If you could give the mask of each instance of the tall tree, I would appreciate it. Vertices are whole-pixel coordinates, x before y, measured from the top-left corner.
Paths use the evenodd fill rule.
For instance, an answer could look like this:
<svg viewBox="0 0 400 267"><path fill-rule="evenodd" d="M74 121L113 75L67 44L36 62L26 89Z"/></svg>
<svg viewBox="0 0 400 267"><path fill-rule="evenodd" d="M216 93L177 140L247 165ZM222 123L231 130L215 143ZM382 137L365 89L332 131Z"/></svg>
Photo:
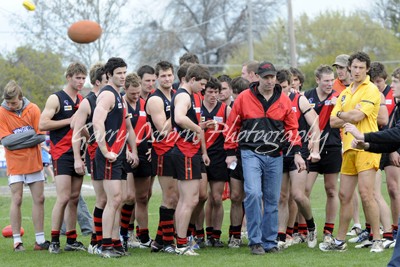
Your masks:
<svg viewBox="0 0 400 267"><path fill-rule="evenodd" d="M62 55L69 61L79 61L85 64L89 67L93 62L104 60L104 56L109 56L113 50L115 42L121 34L120 30L123 23L122 17L120 15L121 10L127 3L127 1L121 0L54 0L50 1L42 0L35 0L37 8L30 20L24 21L18 21L28 40L29 44L36 48L53 51ZM78 20L92 20L98 22L102 28L103 32L101 38L94 42L89 44L78 44L71 41L67 35L67 31L70 25ZM35 24L35 27L30 26Z"/></svg>
<svg viewBox="0 0 400 267"><path fill-rule="evenodd" d="M154 19L144 24L139 28L134 29L135 34L139 32L139 37L132 49L131 56L136 57L139 64L152 63L161 57L170 61L176 62L178 57L185 52L189 51L198 55L200 59L201 63L219 66L225 63L227 59L239 45L246 42L249 29L255 33L255 38L261 37L261 33L266 30L266 25L271 22L274 17L275 12L280 6L283 0L275 1L269 0L265 1L213 0L201 0L197 1L189 0L171 0L165 10L165 15L160 17L158 21ZM248 20L248 3L252 5L252 15L255 22L251 30L249 27Z"/></svg>
<svg viewBox="0 0 400 267"><path fill-rule="evenodd" d="M376 1L373 6L370 12L371 16L376 18L380 21L382 22L385 27L386 28L391 30L395 33L398 38L400 38L400 0L374 0Z"/></svg>
<svg viewBox="0 0 400 267"><path fill-rule="evenodd" d="M9 80L14 79L22 87L24 95L31 101L37 104L42 109L49 94L62 89L65 79L63 76L65 70L62 65L62 61L61 56L48 51L38 51L26 46L17 48L14 52L10 54L5 58L0 58L0 69L2 70L0 76L0 95L2 95L2 90Z"/></svg>
<svg viewBox="0 0 400 267"><path fill-rule="evenodd" d="M393 32L384 28L380 23L373 21L370 17L357 13L346 15L338 11L330 11L311 18L304 14L299 17L295 22L295 31L297 47L298 61L299 68L306 74L306 83L303 87L307 89L315 85L313 72L319 64L332 64L335 58L339 54L350 54L356 51L363 51L369 54L373 60L388 62L394 59L398 59L398 51L400 51L400 42L395 36ZM287 22L283 20L277 20L269 29L261 41L255 44L255 58L261 60L270 60L278 67L290 67L289 60L290 56L288 35L286 26ZM228 65L236 65L240 64L246 60L247 52L246 47L241 47L228 62ZM237 72L237 69L231 68L227 72Z"/></svg>

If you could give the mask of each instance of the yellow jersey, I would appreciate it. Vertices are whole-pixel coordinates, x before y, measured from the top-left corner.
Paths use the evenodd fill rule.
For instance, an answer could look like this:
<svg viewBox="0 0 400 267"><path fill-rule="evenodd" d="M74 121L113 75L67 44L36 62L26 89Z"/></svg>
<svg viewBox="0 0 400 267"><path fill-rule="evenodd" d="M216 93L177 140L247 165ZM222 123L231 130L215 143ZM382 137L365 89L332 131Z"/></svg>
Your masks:
<svg viewBox="0 0 400 267"><path fill-rule="evenodd" d="M339 96L336 104L334 108L331 113L331 117L336 115L338 111L347 112L355 109L359 110L365 114L365 118L355 124L357 128L361 133L374 132L378 131L377 118L380 106L381 97L380 92L376 86L370 81L370 77L367 75L366 79L358 86L354 93L351 90L353 83L350 84ZM354 138L351 134L343 134L343 152L353 148L351 147L351 143Z"/></svg>

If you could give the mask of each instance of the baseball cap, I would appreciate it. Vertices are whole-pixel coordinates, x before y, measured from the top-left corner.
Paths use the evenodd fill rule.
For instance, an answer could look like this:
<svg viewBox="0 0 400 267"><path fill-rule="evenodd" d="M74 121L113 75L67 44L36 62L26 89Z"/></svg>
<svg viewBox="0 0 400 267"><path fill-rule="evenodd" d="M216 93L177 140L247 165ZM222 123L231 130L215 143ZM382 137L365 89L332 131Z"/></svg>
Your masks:
<svg viewBox="0 0 400 267"><path fill-rule="evenodd" d="M263 77L267 75L274 75L274 77L277 73L277 72L273 64L269 62L264 61L262 62L261 62L258 68L257 73L260 77Z"/></svg>
<svg viewBox="0 0 400 267"><path fill-rule="evenodd" d="M349 55L345 54L341 54L336 57L335 61L332 65L332 66L336 66L337 65L343 67L349 66L348 65L348 63Z"/></svg>

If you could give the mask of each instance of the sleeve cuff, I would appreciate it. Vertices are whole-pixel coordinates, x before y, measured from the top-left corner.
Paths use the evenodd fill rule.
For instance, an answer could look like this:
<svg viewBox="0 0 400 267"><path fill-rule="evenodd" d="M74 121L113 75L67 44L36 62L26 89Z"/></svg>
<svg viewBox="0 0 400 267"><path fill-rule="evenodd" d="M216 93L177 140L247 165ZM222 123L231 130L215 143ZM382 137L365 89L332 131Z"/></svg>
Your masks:
<svg viewBox="0 0 400 267"><path fill-rule="evenodd" d="M293 153L300 152L301 152L301 147L298 145L296 145L292 147L292 151Z"/></svg>
<svg viewBox="0 0 400 267"><path fill-rule="evenodd" d="M227 151L226 149L227 156L236 156L236 152L235 149L228 149Z"/></svg>

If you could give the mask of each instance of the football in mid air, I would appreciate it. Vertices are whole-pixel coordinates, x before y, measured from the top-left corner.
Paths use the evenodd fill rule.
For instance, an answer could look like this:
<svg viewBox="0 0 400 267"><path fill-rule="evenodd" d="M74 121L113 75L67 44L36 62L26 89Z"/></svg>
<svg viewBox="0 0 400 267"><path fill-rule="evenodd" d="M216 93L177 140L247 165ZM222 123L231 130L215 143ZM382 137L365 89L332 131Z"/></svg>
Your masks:
<svg viewBox="0 0 400 267"><path fill-rule="evenodd" d="M29 11L34 11L36 8L35 4L33 3L29 0L25 0L24 2L23 0L23 6Z"/></svg>
<svg viewBox="0 0 400 267"><path fill-rule="evenodd" d="M74 23L69 27L68 31L68 35L71 40L77 43L83 44L90 43L95 41L101 36L102 32L102 30L100 26L97 22L88 20L82 20Z"/></svg>

